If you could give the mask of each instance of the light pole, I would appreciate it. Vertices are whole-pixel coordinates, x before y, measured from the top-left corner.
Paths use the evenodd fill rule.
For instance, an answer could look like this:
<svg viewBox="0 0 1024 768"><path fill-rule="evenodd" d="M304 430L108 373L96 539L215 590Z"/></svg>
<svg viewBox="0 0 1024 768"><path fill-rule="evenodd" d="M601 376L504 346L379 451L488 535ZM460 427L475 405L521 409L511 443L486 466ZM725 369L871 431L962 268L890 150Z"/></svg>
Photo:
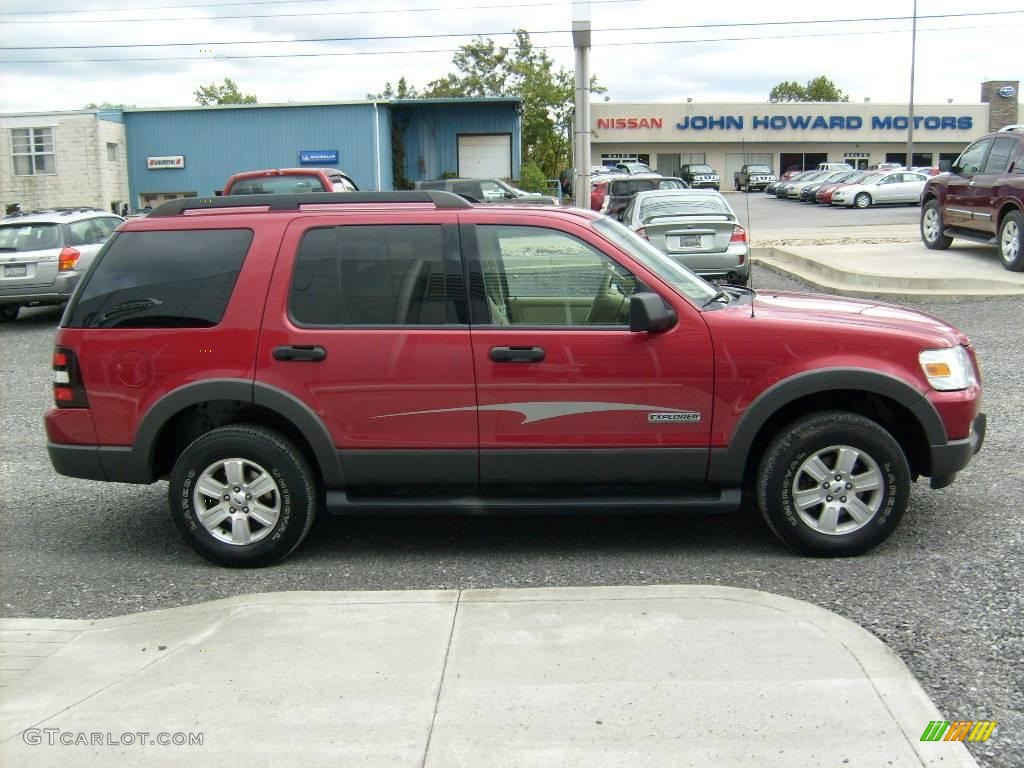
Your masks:
<svg viewBox="0 0 1024 768"><path fill-rule="evenodd" d="M590 190L590 176L589 172L591 143L590 92L589 56L591 40L590 2L573 2L572 35L575 52L575 101L574 124L574 173L573 196L575 206L589 207L588 199Z"/></svg>
<svg viewBox="0 0 1024 768"><path fill-rule="evenodd" d="M909 112L906 166L909 170L913 165L913 143L914 121L914 98L915 76L916 52L916 12L917 0L914 0L913 5L912 36L912 48L910 78Z"/></svg>

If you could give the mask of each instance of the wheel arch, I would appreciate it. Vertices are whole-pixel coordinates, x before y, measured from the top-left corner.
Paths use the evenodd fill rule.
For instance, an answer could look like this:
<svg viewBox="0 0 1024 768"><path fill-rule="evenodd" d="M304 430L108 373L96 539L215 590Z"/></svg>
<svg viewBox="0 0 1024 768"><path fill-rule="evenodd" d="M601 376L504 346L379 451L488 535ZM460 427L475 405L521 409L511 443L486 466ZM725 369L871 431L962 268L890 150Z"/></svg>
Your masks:
<svg viewBox="0 0 1024 768"><path fill-rule="evenodd" d="M222 379L191 384L168 393L150 409L143 419L137 432L132 451L143 462L150 481L167 476L180 452L198 436L220 426L241 423L253 423L276 429L295 443L304 451L321 480L328 486L341 484L341 470L331 437L321 419L309 407L293 396L276 388L246 380Z"/></svg>
<svg viewBox="0 0 1024 768"><path fill-rule="evenodd" d="M846 410L872 419L889 431L903 449L914 475L929 475L931 471L929 446L946 442L946 432L938 413L924 395L899 378L878 372L859 369L830 369L804 373L779 382L759 396L746 410L734 430L727 447L710 451L708 482L725 485L748 482L755 476L760 458L771 439L785 426L798 418L817 411Z"/></svg>
<svg viewBox="0 0 1024 768"><path fill-rule="evenodd" d="M996 231L998 232L1001 227L1004 220L1009 213L1014 212L1024 215L1021 206L1012 200L1007 200L998 211L996 223Z"/></svg>

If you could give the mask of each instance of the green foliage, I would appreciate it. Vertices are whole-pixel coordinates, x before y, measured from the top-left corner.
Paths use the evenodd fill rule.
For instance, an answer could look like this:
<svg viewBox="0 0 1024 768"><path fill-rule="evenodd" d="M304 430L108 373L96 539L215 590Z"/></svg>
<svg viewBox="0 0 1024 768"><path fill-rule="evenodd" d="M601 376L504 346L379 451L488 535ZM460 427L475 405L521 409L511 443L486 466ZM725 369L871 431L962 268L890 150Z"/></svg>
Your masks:
<svg viewBox="0 0 1024 768"><path fill-rule="evenodd" d="M538 165L532 162L522 164L519 183L519 187L527 191L545 193L547 189L546 179L548 178Z"/></svg>
<svg viewBox="0 0 1024 768"><path fill-rule="evenodd" d="M575 86L573 72L556 66L544 48L535 48L526 30L516 30L516 39L512 47L498 46L490 39L479 38L461 46L452 59L456 71L436 80L429 82L422 92L407 86L407 92L414 94L411 98L504 97L519 97L522 101L522 153L524 172L526 165L531 164L539 169L544 178L556 178L561 169L571 165L571 148L570 121L574 106ZM603 93L606 89L598 85L595 77L591 79L591 93ZM380 96L386 98L399 91L388 83Z"/></svg>
<svg viewBox="0 0 1024 768"><path fill-rule="evenodd" d="M226 77L222 85L212 84L201 86L194 92L194 97L197 103L204 106L230 104L257 104L257 96L250 94L242 94L234 81Z"/></svg>
<svg viewBox="0 0 1024 768"><path fill-rule="evenodd" d="M411 99L421 98L417 88L408 84L406 79L403 75L394 86L390 82L386 82L385 87L382 92L375 94L367 93L367 99L374 100Z"/></svg>
<svg viewBox="0 0 1024 768"><path fill-rule="evenodd" d="M784 102L849 102L849 96L839 89L833 81L823 75L808 81L805 86L793 81L782 81L771 89L769 99L773 101Z"/></svg>

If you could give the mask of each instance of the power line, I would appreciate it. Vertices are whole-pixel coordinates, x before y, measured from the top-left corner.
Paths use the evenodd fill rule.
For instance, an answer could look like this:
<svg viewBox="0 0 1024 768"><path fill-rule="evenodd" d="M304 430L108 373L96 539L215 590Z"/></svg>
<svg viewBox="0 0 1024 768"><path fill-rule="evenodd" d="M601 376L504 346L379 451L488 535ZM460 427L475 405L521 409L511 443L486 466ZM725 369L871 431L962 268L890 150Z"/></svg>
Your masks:
<svg viewBox="0 0 1024 768"><path fill-rule="evenodd" d="M431 39L459 37L509 37L516 32L489 32L432 33L428 34L297 38L285 40L267 39L154 43L105 44L42 46L0 46L1 51L89 50L116 48L120 49L212 46L268 44L321 43ZM805 24L821 24L910 20L907 16L853 18L852 19L801 21L779 21L690 25L670 25L594 28L592 32L622 32L770 26ZM918 20L931 19L945 19L984 16L1000 16L1024 13L1024 9L1012 11L997 11L917 16ZM530 36L571 33L571 29L531 30Z"/></svg>
<svg viewBox="0 0 1024 768"><path fill-rule="evenodd" d="M35 24L58 25L92 23L147 23L161 21L193 22L197 20L224 19L292 18L299 17L400 14L465 10L481 10L551 6L566 6L565 2L552 0L538 3L506 3L490 5L440 6L417 8L394 8L320 12L303 12L272 14L212 15L192 16L83 19L65 19L51 20L47 19L13 20L0 19L4 24ZM178 9L201 9L215 7L247 5L269 5L281 3L337 2L334 0L266 0L262 2L218 3L174 6ZM114 10L92 11L73 11L24 13L24 15L59 14L63 16L74 14L114 13ZM588 0L594 5L644 2L646 0ZM120 9L117 13L132 10L167 10L167 5ZM0 13L0 17L23 15L19 12L8 14ZM587 0L569 0L569 5L578 4Z"/></svg>
<svg viewBox="0 0 1024 768"><path fill-rule="evenodd" d="M856 36L871 35L905 34L905 30L859 31L732 37L653 41L620 41L594 44L593 48L597 49L617 46L704 44L712 43ZM313 58L389 55L412 55L454 53L460 49L446 49L330 52L279 54L223 55L212 57L218 60L235 60ZM0 64L67 64L90 63L156 62L211 61L211 56L184 56L180 57L130 57L75 59L12 59L0 60ZM1023 26L1019 24L1002 24L947 27L924 29L919 28L917 32L939 32L1016 27ZM571 44L545 45L546 49L572 49Z"/></svg>

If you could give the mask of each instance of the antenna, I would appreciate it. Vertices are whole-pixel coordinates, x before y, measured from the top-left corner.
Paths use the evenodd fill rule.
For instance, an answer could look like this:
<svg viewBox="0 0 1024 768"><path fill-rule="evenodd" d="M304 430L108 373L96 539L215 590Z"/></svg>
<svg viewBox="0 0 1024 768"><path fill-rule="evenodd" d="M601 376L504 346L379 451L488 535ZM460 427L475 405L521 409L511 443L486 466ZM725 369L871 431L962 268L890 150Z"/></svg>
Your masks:
<svg viewBox="0 0 1024 768"><path fill-rule="evenodd" d="M744 193L745 197L745 204L747 219L747 230L749 274L747 287L751 290L750 317L755 319L755 305L756 293L754 289L754 277L752 224L749 201L750 189L748 177L748 182ZM745 165L749 165L749 158L745 149L745 139L741 139L741 145Z"/></svg>

